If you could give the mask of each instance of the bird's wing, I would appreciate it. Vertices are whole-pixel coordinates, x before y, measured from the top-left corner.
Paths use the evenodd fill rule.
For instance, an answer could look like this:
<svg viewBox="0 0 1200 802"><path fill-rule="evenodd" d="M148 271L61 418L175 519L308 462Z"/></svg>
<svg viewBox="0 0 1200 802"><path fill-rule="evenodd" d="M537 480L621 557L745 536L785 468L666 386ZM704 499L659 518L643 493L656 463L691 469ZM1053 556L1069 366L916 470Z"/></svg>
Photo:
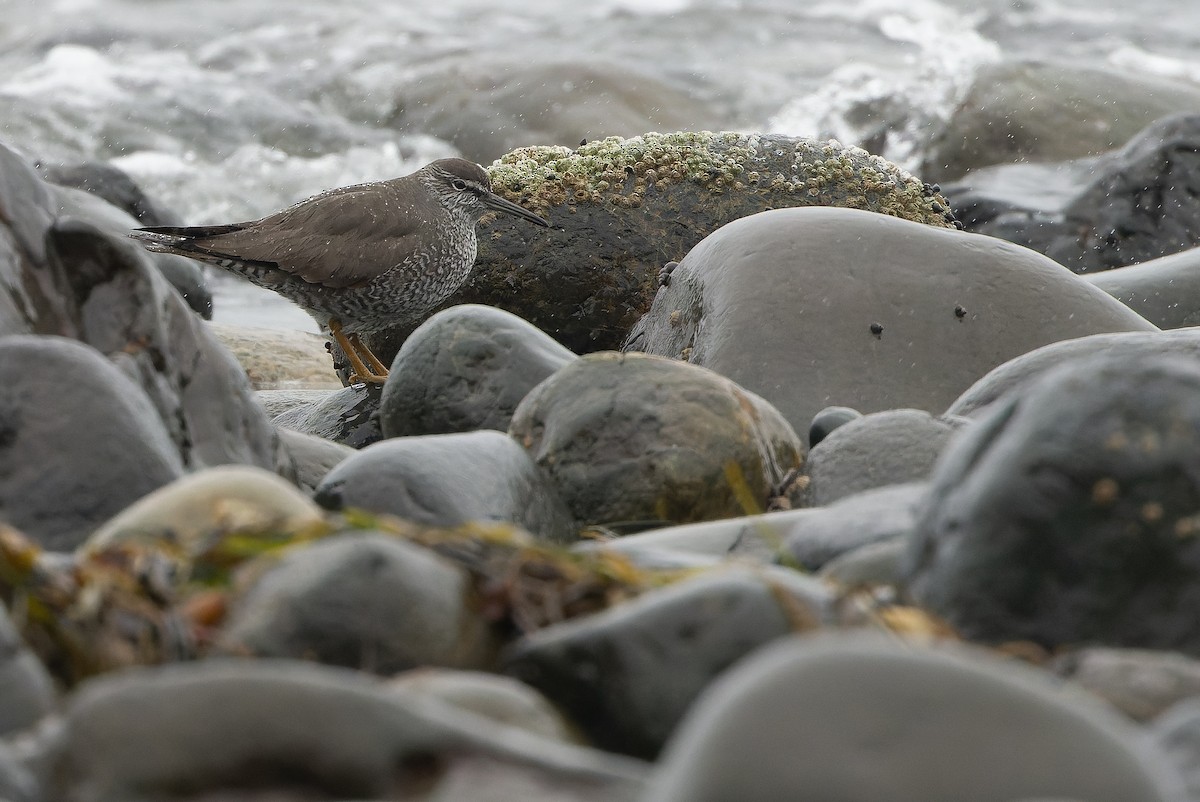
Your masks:
<svg viewBox="0 0 1200 802"><path fill-rule="evenodd" d="M336 288L365 284L397 264L402 258L406 239L412 236L424 223L419 213L386 184L364 184L331 190L238 229L194 240L194 245L209 254L271 264L308 282Z"/></svg>

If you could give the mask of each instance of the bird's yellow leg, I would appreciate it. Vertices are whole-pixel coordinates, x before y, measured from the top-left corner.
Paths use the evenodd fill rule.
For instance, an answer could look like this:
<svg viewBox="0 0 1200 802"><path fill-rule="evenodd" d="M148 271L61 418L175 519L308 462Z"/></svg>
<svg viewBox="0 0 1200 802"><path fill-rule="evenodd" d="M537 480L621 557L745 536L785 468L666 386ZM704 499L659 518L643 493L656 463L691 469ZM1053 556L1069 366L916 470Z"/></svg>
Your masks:
<svg viewBox="0 0 1200 802"><path fill-rule="evenodd" d="M328 324L330 334L345 354L352 370L349 380L351 384L359 382L382 383L386 380L387 372L385 368L381 374L368 369L353 342L345 334L339 321L331 319ZM364 347L374 365L382 366L379 360ZM351 335L355 341L359 338L355 335Z"/></svg>
<svg viewBox="0 0 1200 802"><path fill-rule="evenodd" d="M357 333L353 333L347 336L352 346L356 348L366 364L375 374L385 377L389 374L389 369L366 345L362 343Z"/></svg>

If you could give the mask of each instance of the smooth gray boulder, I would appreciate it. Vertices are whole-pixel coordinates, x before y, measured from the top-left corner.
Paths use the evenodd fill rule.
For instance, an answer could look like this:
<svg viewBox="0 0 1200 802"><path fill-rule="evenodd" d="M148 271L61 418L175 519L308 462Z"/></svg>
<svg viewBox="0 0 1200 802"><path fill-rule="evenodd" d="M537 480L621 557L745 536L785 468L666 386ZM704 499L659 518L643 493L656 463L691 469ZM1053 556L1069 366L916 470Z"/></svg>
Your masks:
<svg viewBox="0 0 1200 802"><path fill-rule="evenodd" d="M1038 253L992 238L919 224L886 215L840 208L777 209L740 219L719 229L689 251L627 339L626 348L682 359L720 373L775 405L796 429L806 431L816 413L831 405L845 405L866 413L907 407L940 413L964 390L998 364L1048 343L1101 332L1155 330L1154 326L1112 297Z"/></svg>

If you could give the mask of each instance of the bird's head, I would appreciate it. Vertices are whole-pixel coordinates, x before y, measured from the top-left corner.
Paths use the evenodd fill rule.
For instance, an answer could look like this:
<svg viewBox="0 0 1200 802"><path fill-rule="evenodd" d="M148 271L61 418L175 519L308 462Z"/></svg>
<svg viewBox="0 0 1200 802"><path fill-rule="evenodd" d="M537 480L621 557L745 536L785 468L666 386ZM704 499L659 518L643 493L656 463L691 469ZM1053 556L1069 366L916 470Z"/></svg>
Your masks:
<svg viewBox="0 0 1200 802"><path fill-rule="evenodd" d="M459 211L477 220L488 211L498 211L519 217L544 227L549 225L545 219L493 193L489 177L482 167L467 160L456 158L435 160L420 171L425 182L436 194L447 209Z"/></svg>

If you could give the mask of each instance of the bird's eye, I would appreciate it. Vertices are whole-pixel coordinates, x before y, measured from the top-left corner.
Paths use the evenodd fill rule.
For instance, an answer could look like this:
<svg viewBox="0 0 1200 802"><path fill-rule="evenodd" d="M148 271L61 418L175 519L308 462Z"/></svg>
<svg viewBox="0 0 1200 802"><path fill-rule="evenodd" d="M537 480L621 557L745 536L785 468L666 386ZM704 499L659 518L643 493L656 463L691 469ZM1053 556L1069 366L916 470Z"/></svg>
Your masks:
<svg viewBox="0 0 1200 802"><path fill-rule="evenodd" d="M452 187L457 190L461 191L467 189L467 184L464 180L460 179L455 179L452 183Z"/></svg>

